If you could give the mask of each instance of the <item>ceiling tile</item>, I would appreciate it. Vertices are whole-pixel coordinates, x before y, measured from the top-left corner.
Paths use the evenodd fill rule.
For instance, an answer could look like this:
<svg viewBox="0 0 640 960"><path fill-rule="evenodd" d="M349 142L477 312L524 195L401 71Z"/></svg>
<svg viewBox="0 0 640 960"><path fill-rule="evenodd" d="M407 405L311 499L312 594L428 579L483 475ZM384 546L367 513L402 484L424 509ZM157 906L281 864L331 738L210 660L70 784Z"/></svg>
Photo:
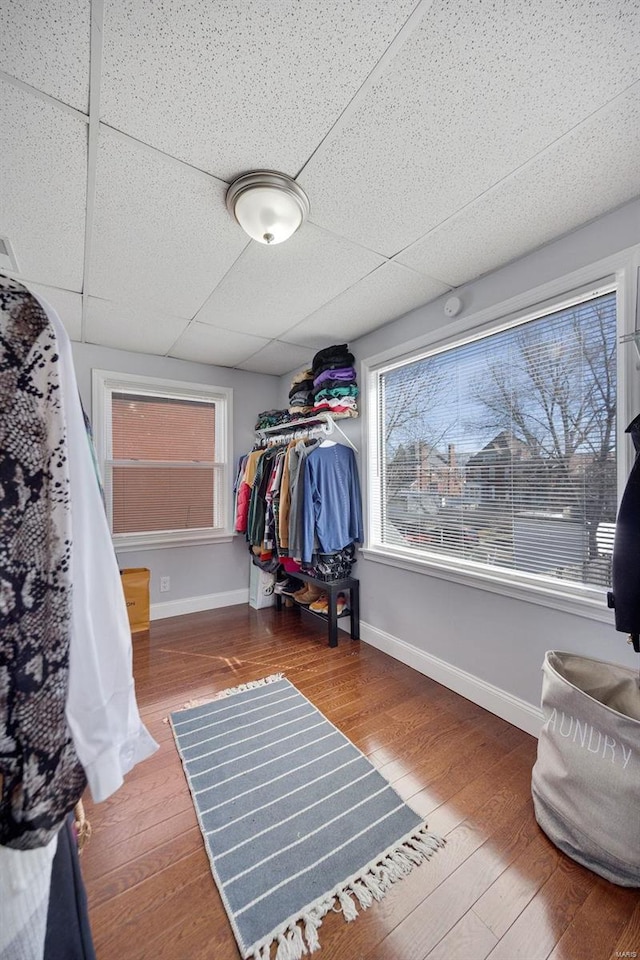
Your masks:
<svg viewBox="0 0 640 960"><path fill-rule="evenodd" d="M33 283L29 283L28 287L31 292L39 297L55 310L69 335L70 339L77 341L82 340L82 295L78 293Z"/></svg>
<svg viewBox="0 0 640 960"><path fill-rule="evenodd" d="M457 286L530 251L640 194L640 90L618 98L615 104L599 113L540 156L399 255L398 260L414 269L436 274Z"/></svg>
<svg viewBox="0 0 640 960"><path fill-rule="evenodd" d="M621 92L640 76L640 5L634 0L565 0L561 3L532 3L528 0L488 4L482 0L454 3L437 0L422 23L402 47L388 69L365 93L352 114L323 142L298 178L310 196L315 222L391 256L461 208Z"/></svg>
<svg viewBox="0 0 640 960"><path fill-rule="evenodd" d="M90 0L49 0L45 3L35 3L31 0L10 0L0 4L0 64L6 73L86 113L88 109L90 50Z"/></svg>
<svg viewBox="0 0 640 960"><path fill-rule="evenodd" d="M253 333L270 338L276 337L380 265L385 260L379 255L307 223L289 240L272 248L252 241L197 315L197 320L223 328Z"/></svg>
<svg viewBox="0 0 640 960"><path fill-rule="evenodd" d="M262 348L268 341L264 338L227 330L221 330L206 324L193 321L173 346L170 352L170 356L180 359L226 366L236 366Z"/></svg>
<svg viewBox="0 0 640 960"><path fill-rule="evenodd" d="M102 127L99 143L94 229L91 250L90 293L103 298L123 300L130 295L138 301L150 301L172 315L191 319L246 245L248 239L228 213L225 204L225 186L219 181L178 161L173 160Z"/></svg>
<svg viewBox="0 0 640 960"><path fill-rule="evenodd" d="M85 322L85 338L87 342L114 348L157 355L166 355L185 328L187 321L165 313L149 305L142 306L131 301L123 302L115 302L89 297L87 302Z"/></svg>
<svg viewBox="0 0 640 960"><path fill-rule="evenodd" d="M370 274L359 283L331 301L283 335L282 339L288 342L312 346L318 350L334 340L352 341L365 334L421 305L431 301L446 292L450 287L389 261Z"/></svg>
<svg viewBox="0 0 640 960"><path fill-rule="evenodd" d="M314 350L283 342L274 340L253 356L244 362L237 364L240 369L258 373L278 375L283 375L295 369L301 368L309 364L313 358Z"/></svg>
<svg viewBox="0 0 640 960"><path fill-rule="evenodd" d="M228 181L248 170L267 166L294 175L349 102L416 5L413 0L325 0L320 4L300 5L299 0L228 0L224 4L203 0L165 0L161 4L151 0L105 0L103 91L101 100L102 120Z"/></svg>
<svg viewBox="0 0 640 960"><path fill-rule="evenodd" d="M0 233L11 241L19 271L15 276L71 290L82 291L87 167L86 163L87 123L54 104L5 82L0 84L0 128L2 132L0 155Z"/></svg>

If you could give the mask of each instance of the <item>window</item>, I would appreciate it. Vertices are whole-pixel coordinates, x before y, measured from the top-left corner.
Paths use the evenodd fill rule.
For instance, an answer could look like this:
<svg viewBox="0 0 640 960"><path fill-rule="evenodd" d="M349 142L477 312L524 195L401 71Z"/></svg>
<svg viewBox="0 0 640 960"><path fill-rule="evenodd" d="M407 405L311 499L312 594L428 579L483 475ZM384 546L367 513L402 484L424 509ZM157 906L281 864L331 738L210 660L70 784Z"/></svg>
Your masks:
<svg viewBox="0 0 640 960"><path fill-rule="evenodd" d="M476 578L485 577L595 596L610 584L610 569L617 500L616 438L617 360L616 292L613 282L493 330L370 370L370 408L376 411L370 423L369 549L464 572Z"/></svg>
<svg viewBox="0 0 640 960"><path fill-rule="evenodd" d="M96 440L108 516L116 548L165 545L215 539L229 535L228 504L229 420L231 409L231 390L185 383L166 382L97 370L94 374L94 413Z"/></svg>

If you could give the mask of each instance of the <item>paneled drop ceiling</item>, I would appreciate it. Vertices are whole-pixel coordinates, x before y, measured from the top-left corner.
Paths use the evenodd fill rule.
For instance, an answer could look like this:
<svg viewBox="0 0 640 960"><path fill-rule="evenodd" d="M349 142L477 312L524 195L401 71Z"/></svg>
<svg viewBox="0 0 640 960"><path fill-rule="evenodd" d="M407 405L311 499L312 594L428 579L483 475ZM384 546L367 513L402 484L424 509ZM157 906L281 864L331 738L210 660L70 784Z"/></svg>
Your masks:
<svg viewBox="0 0 640 960"><path fill-rule="evenodd" d="M75 340L280 375L306 363L317 349L330 343L350 341L640 195L640 0L321 0L92 0L0 0L0 236L7 239L16 261L10 271L52 302ZM227 185L241 173L260 168L279 170L297 179L310 198L311 217L291 240L271 248L249 240L224 207Z"/></svg>

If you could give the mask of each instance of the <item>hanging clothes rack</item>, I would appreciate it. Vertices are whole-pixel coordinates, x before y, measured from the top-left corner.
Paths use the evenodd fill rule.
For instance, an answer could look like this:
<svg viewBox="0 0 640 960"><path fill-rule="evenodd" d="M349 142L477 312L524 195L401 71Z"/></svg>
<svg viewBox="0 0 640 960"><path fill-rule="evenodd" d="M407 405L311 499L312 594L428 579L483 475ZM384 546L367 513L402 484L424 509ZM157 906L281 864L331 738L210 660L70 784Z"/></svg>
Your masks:
<svg viewBox="0 0 640 960"><path fill-rule="evenodd" d="M358 454L358 450L355 445L336 422L334 418L327 414L319 414L312 417L306 418L256 430L256 434L262 441L285 442L293 438L309 436L317 432L322 435L331 436L335 431L339 432L350 447Z"/></svg>

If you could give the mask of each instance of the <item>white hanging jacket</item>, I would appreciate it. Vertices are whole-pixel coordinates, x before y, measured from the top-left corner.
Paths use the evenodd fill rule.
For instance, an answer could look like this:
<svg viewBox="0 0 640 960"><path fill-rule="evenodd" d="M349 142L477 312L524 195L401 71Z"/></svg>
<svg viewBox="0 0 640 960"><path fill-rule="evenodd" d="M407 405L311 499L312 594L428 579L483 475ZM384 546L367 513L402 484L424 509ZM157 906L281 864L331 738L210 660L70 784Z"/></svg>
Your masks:
<svg viewBox="0 0 640 960"><path fill-rule="evenodd" d="M97 479L77 386L69 337L56 312L43 299L35 295L55 329L60 355L60 375L67 432L71 509L72 555L71 559L72 605L69 684L66 714L76 751L85 771L94 802L103 801L120 787L127 772L159 748L141 722L136 701L132 671L132 650L130 630L120 575Z"/></svg>

